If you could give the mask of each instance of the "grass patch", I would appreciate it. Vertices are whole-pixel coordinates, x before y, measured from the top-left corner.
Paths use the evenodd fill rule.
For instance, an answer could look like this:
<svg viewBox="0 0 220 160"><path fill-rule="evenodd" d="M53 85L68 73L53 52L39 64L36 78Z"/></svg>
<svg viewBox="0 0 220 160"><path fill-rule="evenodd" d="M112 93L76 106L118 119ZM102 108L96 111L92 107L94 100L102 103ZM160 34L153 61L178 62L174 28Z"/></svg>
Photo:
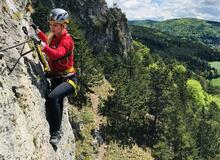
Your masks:
<svg viewBox="0 0 220 160"><path fill-rule="evenodd" d="M5 12L9 12L9 6L5 3L3 3L2 6L2 11Z"/></svg>
<svg viewBox="0 0 220 160"><path fill-rule="evenodd" d="M212 61L214 62L209 62L209 63L211 66L212 67L216 69L217 69L218 73L220 72L220 62L216 61Z"/></svg>
<svg viewBox="0 0 220 160"><path fill-rule="evenodd" d="M94 122L94 116L93 112L91 108L86 107L86 109L85 107L81 113L81 118L84 124L85 123L86 124Z"/></svg>
<svg viewBox="0 0 220 160"><path fill-rule="evenodd" d="M211 85L214 86L219 86L220 88L220 78L215 78L217 79L212 79L211 81Z"/></svg>
<svg viewBox="0 0 220 160"><path fill-rule="evenodd" d="M209 63L211 66L212 67L216 69L218 74L220 74L220 62L216 61L212 61L214 62L209 62ZM220 88L220 78L216 78L214 79L213 79L210 81L212 86L219 86Z"/></svg>
<svg viewBox="0 0 220 160"><path fill-rule="evenodd" d="M35 137L33 137L33 143L36 149L37 145L37 138Z"/></svg>
<svg viewBox="0 0 220 160"><path fill-rule="evenodd" d="M216 96L212 96L212 101L216 103L219 108L220 108L220 95L214 95Z"/></svg>
<svg viewBox="0 0 220 160"><path fill-rule="evenodd" d="M79 158L85 159L88 160L93 159L92 155L95 153L91 145L91 143L93 140L93 138L91 134L90 133L93 128L94 128L93 124L88 124L84 125L84 126L82 130L82 134L84 138L84 140L82 141L76 141L76 147L77 145L76 153L76 157Z"/></svg>
<svg viewBox="0 0 220 160"><path fill-rule="evenodd" d="M12 15L12 19L15 19L13 20L19 21L23 19L23 14L20 12L16 12Z"/></svg>
<svg viewBox="0 0 220 160"><path fill-rule="evenodd" d="M91 144L91 143L93 140L93 138L91 134L91 129L92 131L95 127L95 125L94 121L95 115L94 115L91 107L85 106L80 111L76 108L74 107L70 109L69 114L70 121L75 121L73 120L80 122L80 121L82 122L80 132L79 134L83 136L79 139L76 139L76 159L91 160L95 159L93 157L93 156L95 153Z"/></svg>
<svg viewBox="0 0 220 160"><path fill-rule="evenodd" d="M149 151L146 151L141 148L137 146L136 145L131 148L127 147L123 148L115 143L112 143L108 145L105 155L103 160L151 160L153 159L150 154Z"/></svg>
<svg viewBox="0 0 220 160"><path fill-rule="evenodd" d="M114 92L114 87L113 89L111 85L104 77L103 81L104 82L100 85L92 88L92 89L95 93L95 94L99 96L99 98L104 99L102 100L107 100L108 96L112 95Z"/></svg>

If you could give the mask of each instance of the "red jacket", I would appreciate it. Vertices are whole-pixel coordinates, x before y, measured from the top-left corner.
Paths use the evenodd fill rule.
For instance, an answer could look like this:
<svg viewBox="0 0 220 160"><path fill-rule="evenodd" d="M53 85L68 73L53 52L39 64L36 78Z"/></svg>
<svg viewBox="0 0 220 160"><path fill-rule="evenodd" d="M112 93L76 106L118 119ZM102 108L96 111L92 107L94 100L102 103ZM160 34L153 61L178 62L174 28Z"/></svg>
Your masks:
<svg viewBox="0 0 220 160"><path fill-rule="evenodd" d="M48 59L49 66L51 71L55 73L58 72L62 72L73 67L74 63L74 54L72 53L71 55L64 59L60 60L57 62L52 62L64 56L70 52L73 52L74 46L74 42L72 38L67 32L67 30L64 30L60 36L56 36L54 35L50 43L51 44L47 44L47 40L48 38L41 30L38 34L39 38L44 42L45 42L46 44L45 48L42 51L47 55Z"/></svg>

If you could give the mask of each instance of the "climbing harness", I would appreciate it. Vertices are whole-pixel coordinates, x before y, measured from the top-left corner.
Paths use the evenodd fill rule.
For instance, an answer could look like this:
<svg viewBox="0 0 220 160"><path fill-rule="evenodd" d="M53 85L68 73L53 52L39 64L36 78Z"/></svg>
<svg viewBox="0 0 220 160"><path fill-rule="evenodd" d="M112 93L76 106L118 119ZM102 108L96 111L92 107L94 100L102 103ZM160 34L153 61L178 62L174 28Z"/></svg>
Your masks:
<svg viewBox="0 0 220 160"><path fill-rule="evenodd" d="M77 94L80 88L79 87L73 80L69 79L68 78L67 83L69 83L74 89L74 93L75 91L74 96L77 96Z"/></svg>
<svg viewBox="0 0 220 160"><path fill-rule="evenodd" d="M65 54L67 55L64 55L64 56L52 61L52 63L61 63L61 60L65 59L69 59L68 58L73 52L74 51L70 51Z"/></svg>

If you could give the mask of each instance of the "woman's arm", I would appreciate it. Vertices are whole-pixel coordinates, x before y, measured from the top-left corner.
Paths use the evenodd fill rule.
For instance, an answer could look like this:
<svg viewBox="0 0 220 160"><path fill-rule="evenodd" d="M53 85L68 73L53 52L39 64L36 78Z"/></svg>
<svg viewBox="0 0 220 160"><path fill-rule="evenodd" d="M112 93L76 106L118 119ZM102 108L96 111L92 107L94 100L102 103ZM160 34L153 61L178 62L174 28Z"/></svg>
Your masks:
<svg viewBox="0 0 220 160"><path fill-rule="evenodd" d="M36 31L38 36L42 41L46 43L47 41L47 35L40 30L38 28Z"/></svg>

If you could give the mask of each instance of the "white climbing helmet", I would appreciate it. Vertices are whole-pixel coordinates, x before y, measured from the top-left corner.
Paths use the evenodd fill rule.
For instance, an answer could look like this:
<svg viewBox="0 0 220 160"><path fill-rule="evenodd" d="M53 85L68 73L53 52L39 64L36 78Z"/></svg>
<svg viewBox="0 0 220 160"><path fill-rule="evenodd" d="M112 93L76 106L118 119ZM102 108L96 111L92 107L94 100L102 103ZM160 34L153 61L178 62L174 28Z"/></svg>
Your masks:
<svg viewBox="0 0 220 160"><path fill-rule="evenodd" d="M68 14L68 12L63 9L59 8L54 8L56 9L52 9L49 16L48 21L49 22L64 23L69 23Z"/></svg>

